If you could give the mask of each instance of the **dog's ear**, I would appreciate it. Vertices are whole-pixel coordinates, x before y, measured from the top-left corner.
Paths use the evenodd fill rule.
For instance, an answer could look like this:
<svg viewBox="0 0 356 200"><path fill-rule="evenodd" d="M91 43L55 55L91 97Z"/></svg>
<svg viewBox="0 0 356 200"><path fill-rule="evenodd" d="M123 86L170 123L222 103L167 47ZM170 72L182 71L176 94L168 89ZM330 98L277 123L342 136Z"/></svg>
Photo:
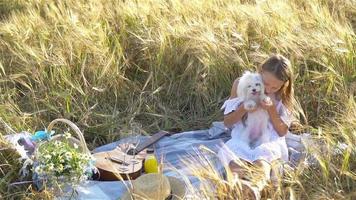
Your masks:
<svg viewBox="0 0 356 200"><path fill-rule="evenodd" d="M252 73L249 71L244 71L243 75L240 77L239 82L237 89L237 96L243 98L247 97L246 96L246 85L248 81L248 80L251 76Z"/></svg>
<svg viewBox="0 0 356 200"><path fill-rule="evenodd" d="M236 93L237 91L237 96L239 97L243 97L245 92L244 91L244 86L245 88L244 83L245 85L243 77L241 77L238 84L236 89L237 89Z"/></svg>
<svg viewBox="0 0 356 200"><path fill-rule="evenodd" d="M260 74L256 74L254 77L255 80L261 82L262 82L262 76Z"/></svg>
<svg viewBox="0 0 356 200"><path fill-rule="evenodd" d="M238 88L237 93L238 97L242 98L244 101L246 99L248 90L247 87L242 87L242 86Z"/></svg>
<svg viewBox="0 0 356 200"><path fill-rule="evenodd" d="M243 74L243 76L246 75L250 75L252 72L248 70L245 70Z"/></svg>

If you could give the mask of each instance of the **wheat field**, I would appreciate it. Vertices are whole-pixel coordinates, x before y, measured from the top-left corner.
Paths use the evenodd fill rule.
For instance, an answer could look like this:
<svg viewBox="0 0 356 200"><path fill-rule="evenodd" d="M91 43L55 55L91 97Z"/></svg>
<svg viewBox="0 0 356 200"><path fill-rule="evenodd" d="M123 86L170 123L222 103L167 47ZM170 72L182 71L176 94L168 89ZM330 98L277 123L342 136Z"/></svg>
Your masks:
<svg viewBox="0 0 356 200"><path fill-rule="evenodd" d="M271 53L281 53L291 60L295 75L295 94L304 113L299 116L304 129L325 142L328 149L322 153L317 154L319 165L315 168L300 168L289 175L272 199L356 199L356 189L356 104L355 100L356 90L356 0L155 0L0 0L0 118L18 132L25 130L31 132L42 129L53 119L63 117L76 123L85 133L86 140L91 149L125 137L135 124L148 135L160 129L180 131L208 128L213 121L222 120L221 106L228 96L234 79L247 69L253 70ZM36 193L27 185L8 187L9 183L15 182L20 165L15 154L9 150L3 136L9 133L4 128L0 128L0 178L0 198L11 199L51 198L47 192ZM206 178L218 185L217 194L220 199L235 199L234 193L227 193L232 189L211 172L196 174L202 179ZM331 150L339 142L347 144L347 148L335 158ZM210 198L208 192L203 192L206 198Z"/></svg>

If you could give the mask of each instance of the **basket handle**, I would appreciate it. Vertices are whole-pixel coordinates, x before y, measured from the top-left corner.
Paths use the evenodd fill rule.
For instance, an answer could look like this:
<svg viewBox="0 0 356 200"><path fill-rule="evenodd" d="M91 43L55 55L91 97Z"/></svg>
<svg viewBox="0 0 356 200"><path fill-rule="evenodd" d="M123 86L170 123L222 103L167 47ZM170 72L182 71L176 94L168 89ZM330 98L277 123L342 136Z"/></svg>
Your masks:
<svg viewBox="0 0 356 200"><path fill-rule="evenodd" d="M61 118L57 119L56 119L51 122L50 123L48 126L47 131L50 133L52 129L56 123L61 122L66 124L70 126L74 131L77 135L78 137L83 151L89 155L91 154L86 144L83 134L80 130L74 123L69 120Z"/></svg>

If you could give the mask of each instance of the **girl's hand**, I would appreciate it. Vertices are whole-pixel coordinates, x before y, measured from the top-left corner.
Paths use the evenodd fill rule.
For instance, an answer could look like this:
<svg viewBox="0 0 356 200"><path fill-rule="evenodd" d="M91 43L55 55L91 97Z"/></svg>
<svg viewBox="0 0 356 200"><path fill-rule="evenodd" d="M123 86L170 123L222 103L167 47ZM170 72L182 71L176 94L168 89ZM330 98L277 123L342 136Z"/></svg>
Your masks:
<svg viewBox="0 0 356 200"><path fill-rule="evenodd" d="M272 108L274 108L275 103L274 103L273 99L272 101L271 98L267 97L263 99L260 101L260 106L264 109L269 112Z"/></svg>

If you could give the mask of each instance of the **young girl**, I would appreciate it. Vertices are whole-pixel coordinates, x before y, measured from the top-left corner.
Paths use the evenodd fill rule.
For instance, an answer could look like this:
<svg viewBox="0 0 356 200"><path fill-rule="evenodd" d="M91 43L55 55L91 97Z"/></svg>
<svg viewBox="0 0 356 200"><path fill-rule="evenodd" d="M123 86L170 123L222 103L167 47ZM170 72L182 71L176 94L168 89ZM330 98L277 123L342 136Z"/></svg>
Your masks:
<svg viewBox="0 0 356 200"><path fill-rule="evenodd" d="M284 135L285 136L291 123L291 115L293 98L293 76L290 61L281 55L276 54L270 57L262 63L259 73L261 74L265 88L265 92L272 100L273 104L267 104L261 101L259 106L267 111L270 117L268 125L268 132L270 135L270 141L252 149L245 147L247 145L238 145L241 143L240 136L244 127L241 121L242 117L248 112L253 112L256 110L248 111L245 110L241 100L237 96L236 91L238 84L238 79L235 80L232 87L230 99L226 100L222 108L224 108L224 122L225 126L232 129L231 135L232 137L222 148L219 153L219 157L225 166L229 166L230 170L234 173L238 173L240 176L244 176L240 161L247 161L262 170L263 174L263 179L258 186L259 192L265 186L270 178L271 168L271 162L281 160L288 161L288 151Z"/></svg>

